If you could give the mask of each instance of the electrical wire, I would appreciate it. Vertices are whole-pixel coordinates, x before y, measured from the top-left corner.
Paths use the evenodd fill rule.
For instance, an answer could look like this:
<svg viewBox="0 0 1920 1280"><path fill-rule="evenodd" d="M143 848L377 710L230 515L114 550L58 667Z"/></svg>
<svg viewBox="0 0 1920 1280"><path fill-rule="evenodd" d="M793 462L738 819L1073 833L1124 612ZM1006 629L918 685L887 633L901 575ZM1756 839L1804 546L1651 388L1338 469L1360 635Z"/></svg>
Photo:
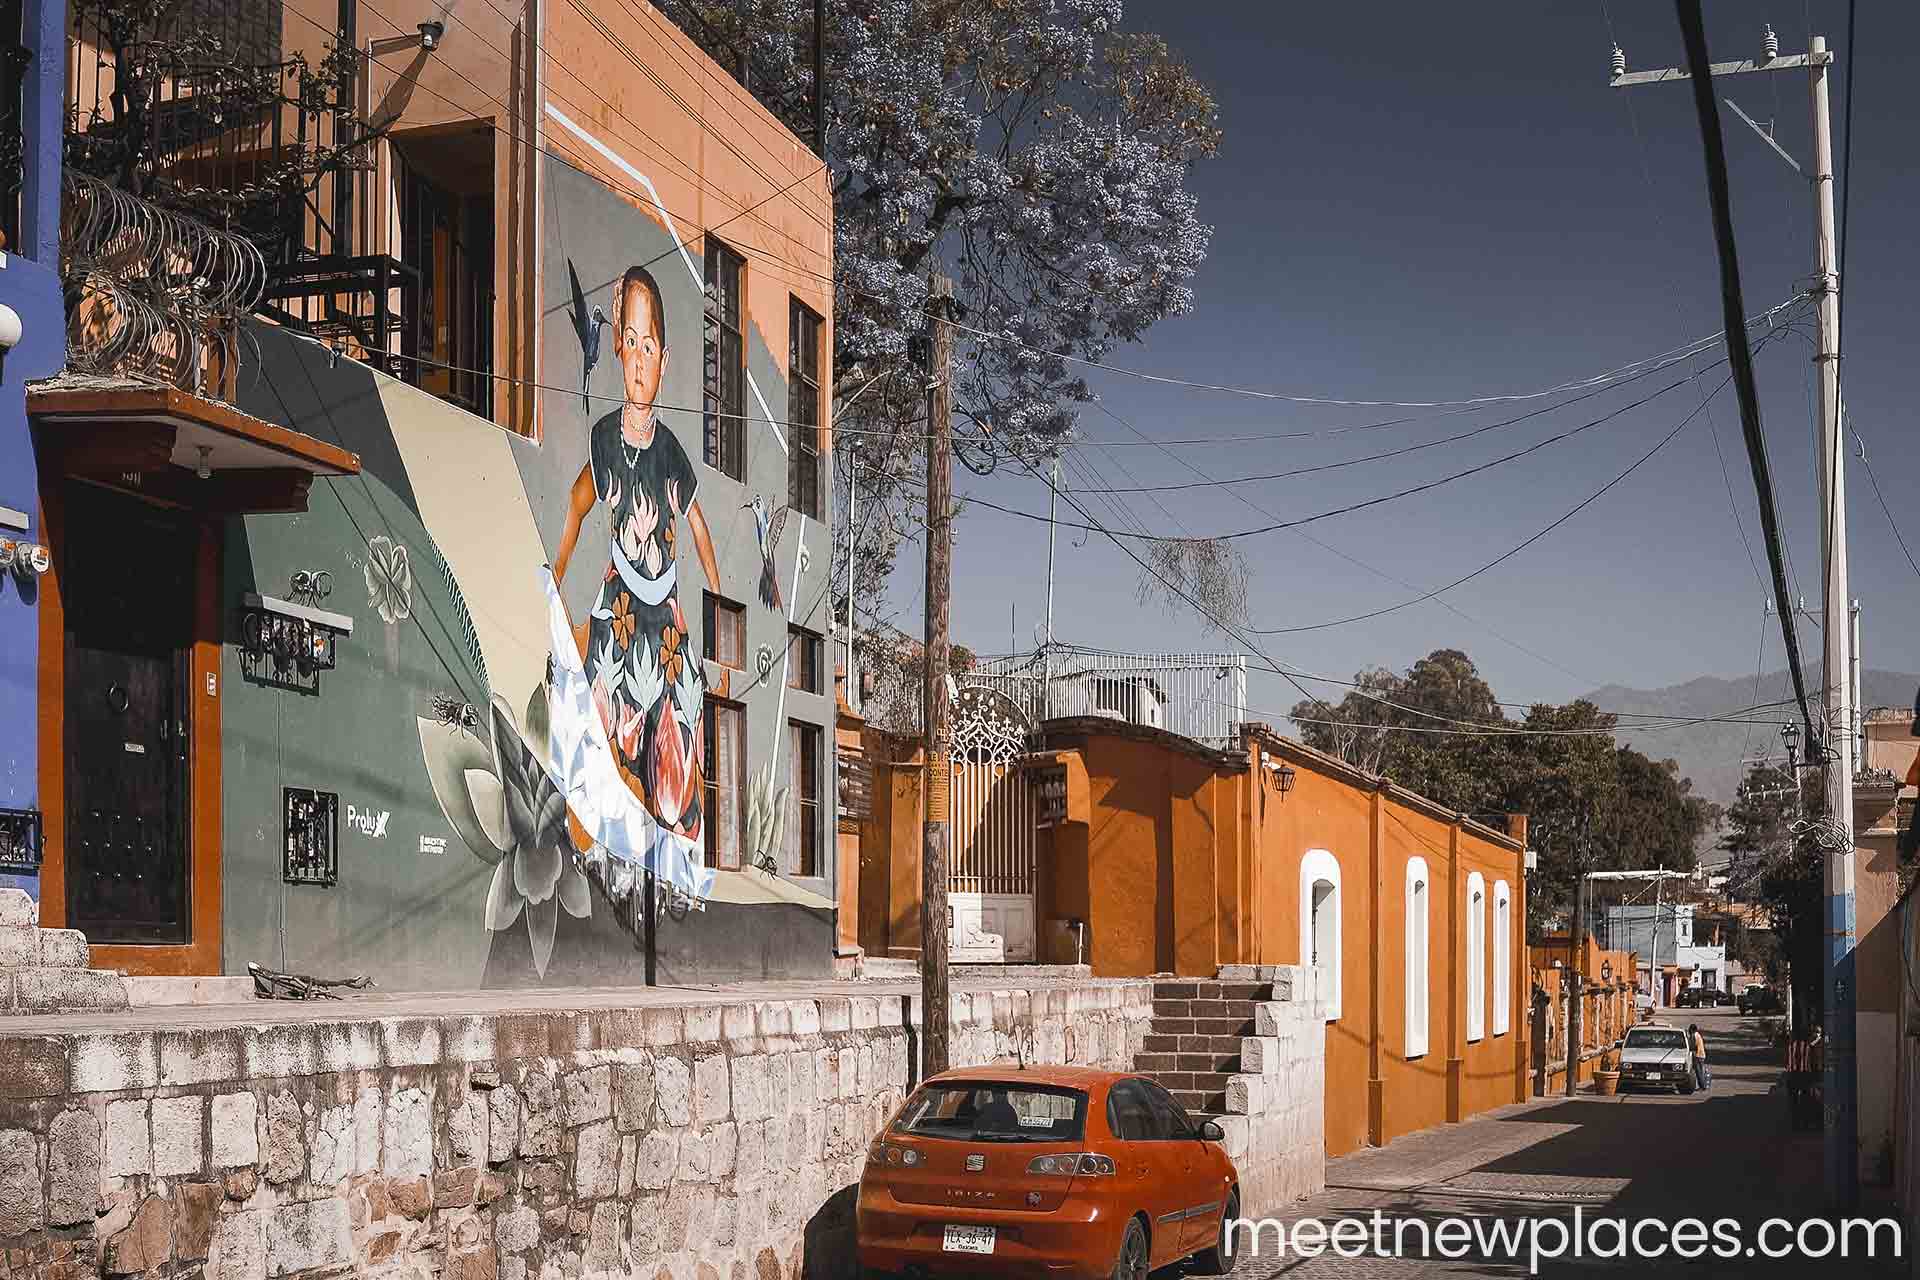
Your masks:
<svg viewBox="0 0 1920 1280"><path fill-rule="evenodd" d="M1558 443L1617 418L1687 384L1697 375L1690 375L1669 384L1650 394L1590 421L1489 461L1419 484L1367 499L1288 520L1208 536L1215 540L1225 541L1249 538L1371 508L1429 491L1484 472ZM976 504L1002 513L1040 522L1048 522L1048 516L998 504L978 497L969 500ZM1109 531L1093 525L1080 525L1070 521L1059 521L1065 527L1086 528L1112 536ZM1127 533L1121 536L1159 540L1154 534Z"/></svg>

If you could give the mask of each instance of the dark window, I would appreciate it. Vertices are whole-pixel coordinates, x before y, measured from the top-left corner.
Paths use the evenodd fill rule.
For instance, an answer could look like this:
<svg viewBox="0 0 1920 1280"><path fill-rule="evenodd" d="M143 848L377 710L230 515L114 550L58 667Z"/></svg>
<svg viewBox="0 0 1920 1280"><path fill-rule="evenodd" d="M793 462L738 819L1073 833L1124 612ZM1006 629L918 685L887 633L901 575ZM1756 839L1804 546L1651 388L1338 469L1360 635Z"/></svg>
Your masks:
<svg viewBox="0 0 1920 1280"><path fill-rule="evenodd" d="M703 657L734 669L744 669L745 653L745 616L743 607L707 592L704 597Z"/></svg>
<svg viewBox="0 0 1920 1280"><path fill-rule="evenodd" d="M1145 1091L1138 1081L1129 1080L1116 1083L1108 1094L1108 1116L1109 1126L1114 1136L1122 1141L1139 1141L1154 1140L1161 1136L1162 1123L1157 1117Z"/></svg>
<svg viewBox="0 0 1920 1280"><path fill-rule="evenodd" d="M969 1140L985 1134L1002 1141L1014 1139L1039 1142L1079 1141L1084 1135L1087 1094L1066 1087L1016 1083L958 1081L927 1086L908 1100L894 1126L897 1131L928 1137Z"/></svg>
<svg viewBox="0 0 1920 1280"><path fill-rule="evenodd" d="M820 452L821 390L820 378L822 318L794 298L791 305L788 398L790 485L789 504L794 510L816 520L820 518Z"/></svg>
<svg viewBox="0 0 1920 1280"><path fill-rule="evenodd" d="M816 694L823 692L822 673L823 642L819 635L797 627L789 627L789 645L788 684L790 688Z"/></svg>
<svg viewBox="0 0 1920 1280"><path fill-rule="evenodd" d="M1194 1127L1184 1108L1161 1086L1155 1082L1145 1082L1143 1086L1152 1106L1163 1137L1174 1139L1191 1138Z"/></svg>
<svg viewBox="0 0 1920 1280"><path fill-rule="evenodd" d="M708 769L705 791L706 810L705 859L707 866L738 870L742 863L743 829L746 801L746 718L743 706L708 697L705 704L704 746Z"/></svg>
<svg viewBox="0 0 1920 1280"><path fill-rule="evenodd" d="M799 876L819 876L820 814L822 755L822 730L819 725L790 720L793 777L787 835L787 862L789 874Z"/></svg>
<svg viewBox="0 0 1920 1280"><path fill-rule="evenodd" d="M703 371L705 426L704 460L711 466L737 480L745 480L745 354L742 317L743 258L710 234L707 238L705 269L706 300L703 330Z"/></svg>
<svg viewBox="0 0 1920 1280"><path fill-rule="evenodd" d="M401 260L418 274L411 318L404 335L402 376L427 391L484 417L491 417L494 293L492 138L481 131L411 140L395 147Z"/></svg>

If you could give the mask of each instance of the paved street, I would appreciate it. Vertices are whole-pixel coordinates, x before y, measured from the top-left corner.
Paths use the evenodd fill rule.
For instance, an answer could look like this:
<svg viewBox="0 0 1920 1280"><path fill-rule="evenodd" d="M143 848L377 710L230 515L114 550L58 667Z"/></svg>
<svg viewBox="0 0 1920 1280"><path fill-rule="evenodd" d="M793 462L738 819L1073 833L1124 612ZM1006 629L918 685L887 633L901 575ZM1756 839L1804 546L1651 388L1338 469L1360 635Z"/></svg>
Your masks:
<svg viewBox="0 0 1920 1280"><path fill-rule="evenodd" d="M1669 1020L1700 1023L1707 1038L1715 1085L1709 1094L1536 1100L1455 1125L1408 1136L1386 1148L1364 1151L1329 1164L1327 1192L1302 1205L1288 1220L1357 1217L1371 1222L1373 1213L1434 1223L1451 1216L1513 1221L1604 1216L1634 1219L1738 1218L1746 1233L1739 1243L1749 1245L1760 1222L1776 1216L1799 1221L1814 1214L1820 1201L1820 1143L1817 1135L1790 1132L1776 1058L1763 1041L1759 1022L1728 1010L1669 1011ZM1520 1276L1528 1274L1527 1257L1473 1249L1460 1258L1425 1255L1411 1236L1407 1257L1246 1258L1233 1274L1243 1279L1443 1276ZM1807 1259L1713 1258L1690 1260L1625 1257L1541 1262L1539 1274L1555 1277L1687 1272L1695 1277L1807 1273ZM1849 1276L1906 1274L1904 1267L1855 1259L1838 1263ZM1556 1234L1547 1227L1542 1238L1551 1246Z"/></svg>

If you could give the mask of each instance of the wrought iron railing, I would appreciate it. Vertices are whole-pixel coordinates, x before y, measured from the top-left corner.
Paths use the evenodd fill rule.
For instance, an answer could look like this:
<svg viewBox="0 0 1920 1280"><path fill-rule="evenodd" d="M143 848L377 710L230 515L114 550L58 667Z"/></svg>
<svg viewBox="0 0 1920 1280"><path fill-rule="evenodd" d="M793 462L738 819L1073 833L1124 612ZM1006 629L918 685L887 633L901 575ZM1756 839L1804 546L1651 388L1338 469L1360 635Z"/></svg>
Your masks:
<svg viewBox="0 0 1920 1280"><path fill-rule="evenodd" d="M1032 723L1068 718L1099 717L1164 730L1217 748L1234 746L1246 714L1246 655L1207 653L1147 655L1115 653L1058 644L1040 650L983 659L955 679L957 686L990 688L1006 696ZM891 709L892 727L912 731L922 723L917 688L904 688L904 704Z"/></svg>

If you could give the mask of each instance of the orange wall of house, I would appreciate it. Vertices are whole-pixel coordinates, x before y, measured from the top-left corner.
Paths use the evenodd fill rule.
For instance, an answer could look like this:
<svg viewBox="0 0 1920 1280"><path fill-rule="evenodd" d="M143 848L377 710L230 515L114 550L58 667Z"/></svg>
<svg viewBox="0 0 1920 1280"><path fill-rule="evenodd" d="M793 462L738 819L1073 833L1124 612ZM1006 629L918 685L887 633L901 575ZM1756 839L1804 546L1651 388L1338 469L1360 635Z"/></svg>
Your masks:
<svg viewBox="0 0 1920 1280"><path fill-rule="evenodd" d="M705 229L710 228L746 258L745 320L760 333L783 372L788 359L789 297L797 297L817 314L831 318L832 209L827 177L816 155L666 18L644 2L595 9L618 43L569 3L546 7L544 83L548 102L649 177L680 238L699 262ZM544 143L576 164L630 191L636 183L560 123L543 118ZM619 45L644 53L652 78L636 67ZM634 200L644 213L659 216L643 199ZM823 429L821 455L831 447ZM776 415L785 418L785 405L773 405Z"/></svg>

